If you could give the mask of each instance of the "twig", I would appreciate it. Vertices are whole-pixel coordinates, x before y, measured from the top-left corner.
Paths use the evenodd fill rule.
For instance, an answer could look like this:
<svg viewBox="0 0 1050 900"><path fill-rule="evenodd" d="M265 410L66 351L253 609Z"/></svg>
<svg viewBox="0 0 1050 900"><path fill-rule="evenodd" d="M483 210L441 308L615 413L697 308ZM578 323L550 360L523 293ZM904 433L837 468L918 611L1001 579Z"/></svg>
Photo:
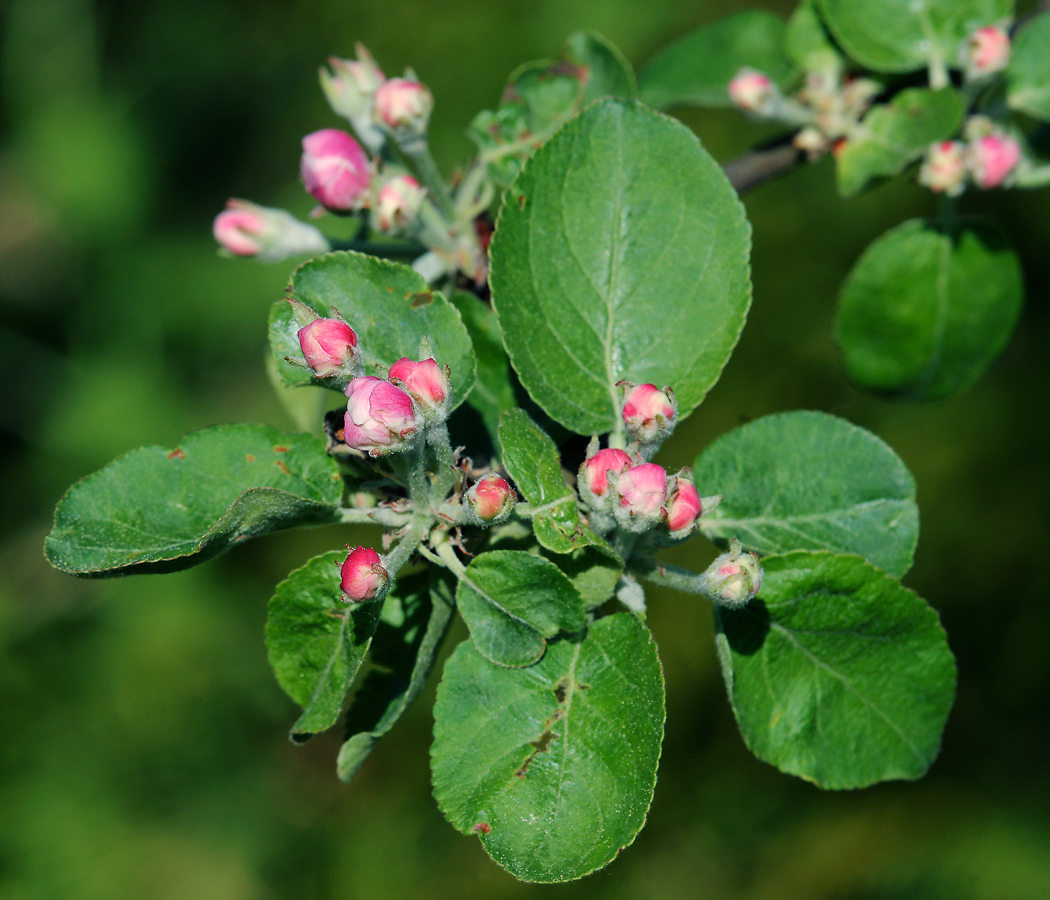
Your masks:
<svg viewBox="0 0 1050 900"><path fill-rule="evenodd" d="M804 160L806 154L792 143L794 134L777 139L766 145L756 148L725 164L723 168L732 186L741 194L753 189L766 182L785 174L794 168Z"/></svg>

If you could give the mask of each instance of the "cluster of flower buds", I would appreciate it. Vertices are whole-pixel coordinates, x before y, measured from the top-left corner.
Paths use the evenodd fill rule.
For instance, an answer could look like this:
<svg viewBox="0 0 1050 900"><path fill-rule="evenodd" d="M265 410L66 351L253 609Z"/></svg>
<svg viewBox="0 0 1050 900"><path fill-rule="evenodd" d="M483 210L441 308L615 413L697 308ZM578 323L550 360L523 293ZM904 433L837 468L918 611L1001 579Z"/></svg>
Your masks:
<svg viewBox="0 0 1050 900"><path fill-rule="evenodd" d="M469 523L483 527L501 524L509 517L517 501L516 493L506 480L497 474L493 473L482 476L467 491L465 497L465 507Z"/></svg>
<svg viewBox="0 0 1050 900"><path fill-rule="evenodd" d="M1008 185L1022 161L1022 150L1019 142L986 117L973 115L968 121L964 130L965 141L944 141L933 145L928 149L919 174L919 182L935 192L953 196L961 194L969 181L984 190Z"/></svg>
<svg viewBox="0 0 1050 900"><path fill-rule="evenodd" d="M341 567L341 586L344 602L353 603L360 603L381 598L389 582L389 574L379 553L368 547L360 546L353 548L346 545L350 552Z"/></svg>
<svg viewBox="0 0 1050 900"><path fill-rule="evenodd" d="M327 238L315 227L299 221L286 211L262 206L244 200L232 199L227 202L227 208L216 217L213 226L213 234L218 243L228 252L239 256L254 257L269 261L277 261L293 255L323 253L331 248Z"/></svg>
<svg viewBox="0 0 1050 900"><path fill-rule="evenodd" d="M960 48L960 63L967 81L972 82L987 78L1006 69L1010 59L1011 43L1008 31L1000 25L993 25L978 29L970 35Z"/></svg>
<svg viewBox="0 0 1050 900"><path fill-rule="evenodd" d="M705 571L701 577L702 592L714 602L730 609L738 609L744 606L757 595L761 587L764 575L757 554L743 551L739 541L733 540L727 553L720 555Z"/></svg>

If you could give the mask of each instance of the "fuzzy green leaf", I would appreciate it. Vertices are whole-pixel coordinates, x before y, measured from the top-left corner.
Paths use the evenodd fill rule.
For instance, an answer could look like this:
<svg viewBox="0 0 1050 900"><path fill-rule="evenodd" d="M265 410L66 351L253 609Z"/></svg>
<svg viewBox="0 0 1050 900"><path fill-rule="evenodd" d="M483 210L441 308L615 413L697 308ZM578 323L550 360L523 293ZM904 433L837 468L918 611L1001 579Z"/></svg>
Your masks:
<svg viewBox="0 0 1050 900"><path fill-rule="evenodd" d="M760 759L827 789L863 788L883 780L920 778L934 761L954 697L956 665L936 612L914 593L857 556L798 552L764 559L765 581L758 597L738 612L716 608L716 640L733 710L748 748Z"/></svg>
<svg viewBox="0 0 1050 900"><path fill-rule="evenodd" d="M478 835L488 855L522 881L557 882L580 878L609 863L639 833L652 798L663 732L664 698L662 671L651 636L643 624L631 614L618 613L592 623L583 637L553 642L542 661L527 669L507 669L489 665L470 642L464 642L447 662L435 705L435 736L431 754L435 798L446 817L461 833Z"/></svg>
<svg viewBox="0 0 1050 900"><path fill-rule="evenodd" d="M1008 87L1007 98L1010 107L1045 121L1050 121L1050 13L1043 13L1032 20L1020 30L1013 42L1010 62L1006 74Z"/></svg>
<svg viewBox="0 0 1050 900"><path fill-rule="evenodd" d="M830 38L818 14L814 0L804 0L796 8L788 22L785 38L785 44L788 55L799 67L808 72L837 72L841 67L843 61L841 55Z"/></svg>

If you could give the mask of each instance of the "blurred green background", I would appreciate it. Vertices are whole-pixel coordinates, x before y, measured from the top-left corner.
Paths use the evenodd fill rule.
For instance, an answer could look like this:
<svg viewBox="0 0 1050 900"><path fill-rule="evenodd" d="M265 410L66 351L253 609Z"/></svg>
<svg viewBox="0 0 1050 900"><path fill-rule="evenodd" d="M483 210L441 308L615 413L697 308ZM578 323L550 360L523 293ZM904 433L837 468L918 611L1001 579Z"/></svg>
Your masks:
<svg viewBox="0 0 1050 900"><path fill-rule="evenodd" d="M296 712L268 671L262 633L271 587L308 557L354 537L339 528L276 535L180 575L81 582L49 570L40 551L55 503L69 483L141 443L174 444L183 433L222 421L256 420L290 428L263 375L266 313L292 268L217 257L210 222L230 194L306 214L312 204L297 182L299 138L321 127L339 127L317 86L316 70L328 54L350 55L355 39L369 45L389 75L412 64L437 96L433 149L446 171L471 152L463 131L474 112L495 103L507 74L521 62L555 54L570 31L593 27L615 41L636 65L681 31L747 5L706 0L493 0L306 2L267 0L5 0L2 9L0 94L0 439L3 516L0 543L0 899L25 900L492 897L851 898L870 900L1050 898L1050 573L1050 440L1048 191L964 197L964 209L988 211L1002 220L1023 256L1029 298L1017 335L980 384L962 397L927 406L871 399L846 384L830 337L834 299L844 274L866 244L903 218L933 212L932 196L909 183L892 183L845 203L836 198L827 161L746 197L755 232L754 307L738 351L709 398L661 455L667 466L687 465L706 442L747 419L794 407L828 410L875 431L896 448L917 477L923 527L915 568L904 580L939 608L960 664L959 694L939 760L924 781L838 794L822 792L752 759L740 740L718 675L707 604L681 595L654 595L650 619L666 667L669 711L660 779L647 826L619 861L583 882L553 888L518 884L443 821L429 793L428 758L432 690L378 748L351 787L334 778L335 732L296 749L285 738ZM721 161L765 135L730 112L682 114ZM678 560L702 567L712 554L699 538Z"/></svg>

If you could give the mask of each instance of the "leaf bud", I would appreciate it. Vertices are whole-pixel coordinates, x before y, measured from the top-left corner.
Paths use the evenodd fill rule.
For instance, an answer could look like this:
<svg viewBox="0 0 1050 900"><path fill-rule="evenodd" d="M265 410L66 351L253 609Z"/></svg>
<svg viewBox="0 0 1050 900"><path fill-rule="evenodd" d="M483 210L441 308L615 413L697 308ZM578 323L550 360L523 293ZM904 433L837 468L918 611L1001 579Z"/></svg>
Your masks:
<svg viewBox="0 0 1050 900"><path fill-rule="evenodd" d="M964 144L957 141L943 141L931 145L928 149L918 177L919 182L935 193L943 193L949 196L956 196L962 193L965 188L967 173Z"/></svg>
<svg viewBox="0 0 1050 900"><path fill-rule="evenodd" d="M388 376L391 381L404 388L419 405L428 422L443 421L447 415L450 392L450 382L451 370L447 366L442 369L433 358L425 359L417 362L407 358L401 358L390 367Z"/></svg>
<svg viewBox="0 0 1050 900"><path fill-rule="evenodd" d="M1002 185L1017 166L1021 158L1021 146L1016 140L1002 132L997 132L980 137L970 143L966 151L966 164L975 183L983 189L990 189Z"/></svg>
<svg viewBox="0 0 1050 900"><path fill-rule="evenodd" d="M667 499L667 475L663 467L652 463L645 463L629 467L609 482L615 485L616 496L619 502L614 511L618 523L629 531L642 532L650 529L661 520L662 509Z"/></svg>
<svg viewBox="0 0 1050 900"><path fill-rule="evenodd" d="M960 49L960 58L967 81L972 81L992 75L1005 69L1009 63L1011 52L1009 32L998 24L980 28L971 34Z"/></svg>
<svg viewBox="0 0 1050 900"><path fill-rule="evenodd" d="M353 379L344 391L348 397L347 410L344 417L344 441L348 446L365 452L374 457L403 450L418 430L412 400L404 391L389 382L373 376L364 376Z"/></svg>
<svg viewBox="0 0 1050 900"><path fill-rule="evenodd" d="M308 364L320 376L326 376L341 369L350 368L355 361L355 348L357 344L357 336L350 326L340 320L328 318L318 318L297 332L301 348Z"/></svg>
<svg viewBox="0 0 1050 900"><path fill-rule="evenodd" d="M746 605L760 590L763 579L763 572L757 554L743 551L739 541L733 540L727 553L720 555L701 576L703 593L714 602L731 609L738 609Z"/></svg>
<svg viewBox="0 0 1050 900"><path fill-rule="evenodd" d="M395 133L402 132L419 135L425 132L433 106L433 97L428 88L417 80L406 78L391 78L378 88L374 97L373 117L376 123Z"/></svg>
<svg viewBox="0 0 1050 900"><path fill-rule="evenodd" d="M472 511L475 524L490 525L499 524L508 518L516 502L516 493L505 479L495 473L481 477L467 492L466 497L468 509Z"/></svg>
<svg viewBox="0 0 1050 900"><path fill-rule="evenodd" d="M624 392L622 413L629 440L638 442L642 445L658 445L673 433L677 418L677 403L673 392L669 386L660 391L654 384L636 384L622 380L618 385ZM647 455L643 446L643 456Z"/></svg>
<svg viewBox="0 0 1050 900"><path fill-rule="evenodd" d="M389 573L383 565L381 557L373 548L361 546L352 549L341 567L341 586L344 602L359 603L375 599L383 592L389 581Z"/></svg>
<svg viewBox="0 0 1050 900"><path fill-rule="evenodd" d="M347 211L360 208L366 202L371 178L368 157L355 139L346 132L336 129L323 129L305 136L302 141L303 151L300 169L305 188L312 195L326 208L335 211Z"/></svg>
<svg viewBox="0 0 1050 900"><path fill-rule="evenodd" d="M230 199L225 210L219 213L213 224L213 236L225 250L238 256L253 257L268 261L277 261L293 255L325 253L331 248L329 242L317 228L301 222L284 210L265 207L244 200Z"/></svg>
<svg viewBox="0 0 1050 900"><path fill-rule="evenodd" d="M417 180L410 175L399 175L386 182L380 189L373 204L373 219L376 229L387 234L398 232L415 219L421 209L426 193Z"/></svg>
<svg viewBox="0 0 1050 900"><path fill-rule="evenodd" d="M743 67L729 83L727 88L730 99L740 110L762 116L770 116L776 111L780 100L780 92L776 85L766 74L749 67Z"/></svg>

